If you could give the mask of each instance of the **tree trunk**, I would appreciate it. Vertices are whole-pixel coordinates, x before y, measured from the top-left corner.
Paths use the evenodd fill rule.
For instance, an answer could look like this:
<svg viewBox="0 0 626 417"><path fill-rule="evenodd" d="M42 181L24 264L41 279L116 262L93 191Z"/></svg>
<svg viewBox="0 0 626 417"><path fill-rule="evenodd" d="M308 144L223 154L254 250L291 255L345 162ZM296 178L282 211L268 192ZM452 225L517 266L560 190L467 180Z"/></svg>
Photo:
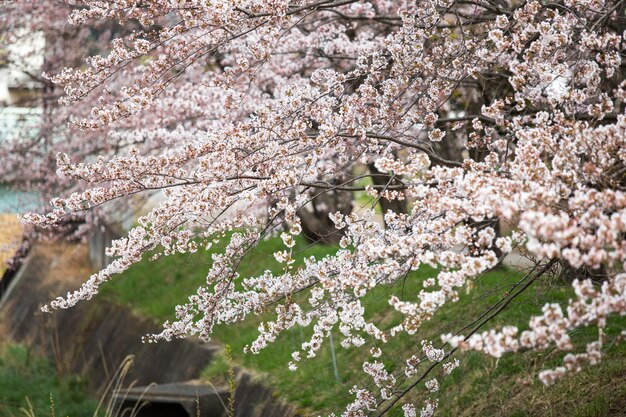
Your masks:
<svg viewBox="0 0 626 417"><path fill-rule="evenodd" d="M315 196L309 204L297 212L300 219L304 236L311 242L333 245L338 244L344 232L336 228L328 214L338 212L347 215L352 212L353 200L353 196L351 191L332 190ZM313 192L319 193L319 189Z"/></svg>
<svg viewBox="0 0 626 417"><path fill-rule="evenodd" d="M381 172L375 167L373 163L368 164L369 171L372 175L371 177L374 185L383 187L390 185L400 185L400 182L396 178L392 178L392 176ZM403 214L407 213L408 207L406 200L390 200L381 197L379 200L380 206L384 215L390 210L398 214Z"/></svg>

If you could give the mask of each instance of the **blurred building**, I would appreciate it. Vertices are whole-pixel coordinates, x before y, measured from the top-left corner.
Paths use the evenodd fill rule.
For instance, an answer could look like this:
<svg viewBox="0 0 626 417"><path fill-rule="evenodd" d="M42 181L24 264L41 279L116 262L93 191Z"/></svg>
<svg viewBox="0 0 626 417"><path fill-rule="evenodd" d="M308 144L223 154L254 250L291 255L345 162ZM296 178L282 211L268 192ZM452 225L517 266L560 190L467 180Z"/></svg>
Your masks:
<svg viewBox="0 0 626 417"><path fill-rule="evenodd" d="M42 33L17 33L15 43L5 43L6 46L0 47L0 106L32 107L36 104L41 86L40 77L42 70L44 55L45 39Z"/></svg>
<svg viewBox="0 0 626 417"><path fill-rule="evenodd" d="M41 114L40 102L41 92L40 74L42 70L45 41L43 34L39 33L17 33L17 42L13 43L4 42L0 48L0 141L16 140L20 135L37 135ZM0 213L26 211L34 204L35 196L31 193L27 193L10 190L0 183Z"/></svg>

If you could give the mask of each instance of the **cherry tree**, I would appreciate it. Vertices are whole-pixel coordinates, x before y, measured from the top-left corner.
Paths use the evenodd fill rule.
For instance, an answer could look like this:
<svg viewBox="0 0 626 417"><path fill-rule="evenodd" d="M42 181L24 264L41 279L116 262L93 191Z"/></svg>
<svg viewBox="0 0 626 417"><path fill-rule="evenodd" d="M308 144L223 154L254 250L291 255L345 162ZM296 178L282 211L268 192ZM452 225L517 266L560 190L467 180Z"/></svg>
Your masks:
<svg viewBox="0 0 626 417"><path fill-rule="evenodd" d="M69 23L80 29L108 22L127 29L112 38L107 52L43 77L65 92L60 102L75 110L67 117L72 134L90 141L95 151L79 153L82 161L60 148L57 174L78 184L50 202L54 208L46 214L24 214L25 221L42 228L53 228L66 219L139 194L161 191L164 199L107 251L115 260L73 292L51 302L44 310L67 308L96 295L100 286L142 259L203 250L229 231L226 249L214 257L205 282L150 341L197 335L208 340L215 325L234 323L272 308L275 319L261 324L258 337L247 348L253 354L269 346L281 333L298 326L310 326L314 334L294 353L288 366L296 372L300 361L314 357L333 329L339 329L342 347L374 348L362 368L372 382L353 388L354 400L343 412L344 416L383 415L415 388L434 393L424 404L403 404L404 416L430 416L436 411L439 380L458 366L461 351L476 350L498 357L508 352L553 347L568 352L561 367L538 374L545 384L600 361L605 335L583 347L573 345L568 332L580 326L595 325L603 329L610 314L626 314L626 159L625 2L621 0L566 0L562 2L467 0L388 1L384 0L126 0L104 1L72 0ZM420 325L434 317L444 304L458 300L460 290L515 251L526 251L535 263L498 304L468 325L437 340L421 340ZM512 326L489 330L487 323L536 281L559 272L571 281L576 297L566 306L547 304L523 332ZM368 318L361 299L378 287L393 286L423 264L437 268L418 294L389 298L389 309L401 315L401 323L391 327ZM250 248L269 235L280 235L285 247L273 255L285 269L241 278L236 267ZM304 267L293 268L295 237L302 233L339 245L336 255L306 260ZM415 352L391 373L379 359L400 334L415 335ZM372 197L373 207L357 210L346 203L357 190ZM317 233L304 218L311 215L334 226ZM97 144L117 142L116 152L99 151ZM374 203L383 208L384 222L375 217Z"/></svg>

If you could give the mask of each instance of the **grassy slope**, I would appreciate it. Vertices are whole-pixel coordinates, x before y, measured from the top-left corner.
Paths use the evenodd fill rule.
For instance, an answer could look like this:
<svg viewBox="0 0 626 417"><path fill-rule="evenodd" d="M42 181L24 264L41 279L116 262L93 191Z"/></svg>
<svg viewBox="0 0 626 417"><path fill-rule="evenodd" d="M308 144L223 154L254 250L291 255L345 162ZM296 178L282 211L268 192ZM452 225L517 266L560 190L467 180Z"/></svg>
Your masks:
<svg viewBox="0 0 626 417"><path fill-rule="evenodd" d="M544 387L536 381L537 372L546 367L559 365L563 354L552 351L506 356L497 361L476 353L461 356L462 366L443 381L439 397L441 410L439 415L466 416L500 415L535 416L565 415L588 416L620 415L612 412L626 405L626 389L620 383L626 373L625 348L611 348L603 363L552 387ZM244 355L241 349L255 338L259 317L234 326L222 326L215 329L214 339L231 345L235 362L264 375L276 388L278 393L302 408L303 413L335 411L351 399L347 392L348 388L364 380L360 367L366 353L358 349L345 350L339 346L339 335L335 332L335 344L340 382L334 378L329 345L323 347L315 359L304 361L297 372L290 372L286 365L292 352L306 339L311 331L297 329L284 334L277 343L258 355ZM134 267L104 288L105 296L133 306L140 313L160 320L171 319L174 305L183 301L203 280L210 263L210 255L206 253L165 258L154 263L144 262ZM402 358L418 352L418 341L424 338L436 340L439 334L457 329L498 300L521 275L503 269L493 271L478 278L470 295L462 294L460 302L447 306L414 337L404 336L393 339L387 351L397 356L381 358L391 369L395 358ZM531 287L488 326L503 324L526 325L530 316L538 313L544 302L558 300L565 303L570 295L569 285L543 282ZM367 315L388 324L397 323L400 317L390 314L387 302L389 295L396 294L407 299L413 298L421 288L422 278L434 275L431 269L423 268L392 288L380 288L364 299ZM242 263L240 271L242 276L257 274L267 269L278 271L279 266L270 255L282 246L278 238L263 242ZM296 248L301 251L300 260L304 255L320 257L334 252L333 247L308 246L300 239ZM226 366L224 360L215 362L205 371L205 377L216 378L225 372ZM597 334L596 329L583 329L574 336L580 342L592 340ZM425 388L420 387L409 396L416 401L425 398ZM622 320L611 322L610 328L616 331L625 327Z"/></svg>
<svg viewBox="0 0 626 417"><path fill-rule="evenodd" d="M1 345L0 350L0 415L4 417L23 416L27 415L21 409L29 410L28 400L32 405L32 410L35 416L51 416L50 397L54 404L54 415L61 417L70 416L75 417L92 415L96 407L96 403L87 397L87 388L84 382L74 377L58 377L53 364L48 360L35 355L22 345Z"/></svg>

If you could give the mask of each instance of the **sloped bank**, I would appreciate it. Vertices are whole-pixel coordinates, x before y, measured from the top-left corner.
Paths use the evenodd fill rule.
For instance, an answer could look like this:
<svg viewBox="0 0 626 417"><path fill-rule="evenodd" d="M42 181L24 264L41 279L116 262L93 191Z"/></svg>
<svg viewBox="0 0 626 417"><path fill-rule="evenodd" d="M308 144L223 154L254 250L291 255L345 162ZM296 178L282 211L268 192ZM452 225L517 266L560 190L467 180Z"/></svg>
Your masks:
<svg viewBox="0 0 626 417"><path fill-rule="evenodd" d="M40 311L40 306L55 296L77 287L90 272L86 246L55 244L38 244L32 250L0 303L4 332L10 340L24 343L45 354L53 357L60 371L75 373L87 378L94 393L98 395L102 393L111 379L117 366L129 355L135 356L134 365L127 379L141 385L175 383L198 379L201 370L209 364L220 347L215 344L207 344L186 340L177 340L167 343L142 343L141 336L157 331L157 326L152 322L134 315L129 308L98 300L81 303L72 309L45 314ZM270 389L255 381L247 374L239 373L235 395L235 412L236 416L273 417L294 415L293 409L274 397ZM222 410L202 410L204 415L219 415Z"/></svg>

